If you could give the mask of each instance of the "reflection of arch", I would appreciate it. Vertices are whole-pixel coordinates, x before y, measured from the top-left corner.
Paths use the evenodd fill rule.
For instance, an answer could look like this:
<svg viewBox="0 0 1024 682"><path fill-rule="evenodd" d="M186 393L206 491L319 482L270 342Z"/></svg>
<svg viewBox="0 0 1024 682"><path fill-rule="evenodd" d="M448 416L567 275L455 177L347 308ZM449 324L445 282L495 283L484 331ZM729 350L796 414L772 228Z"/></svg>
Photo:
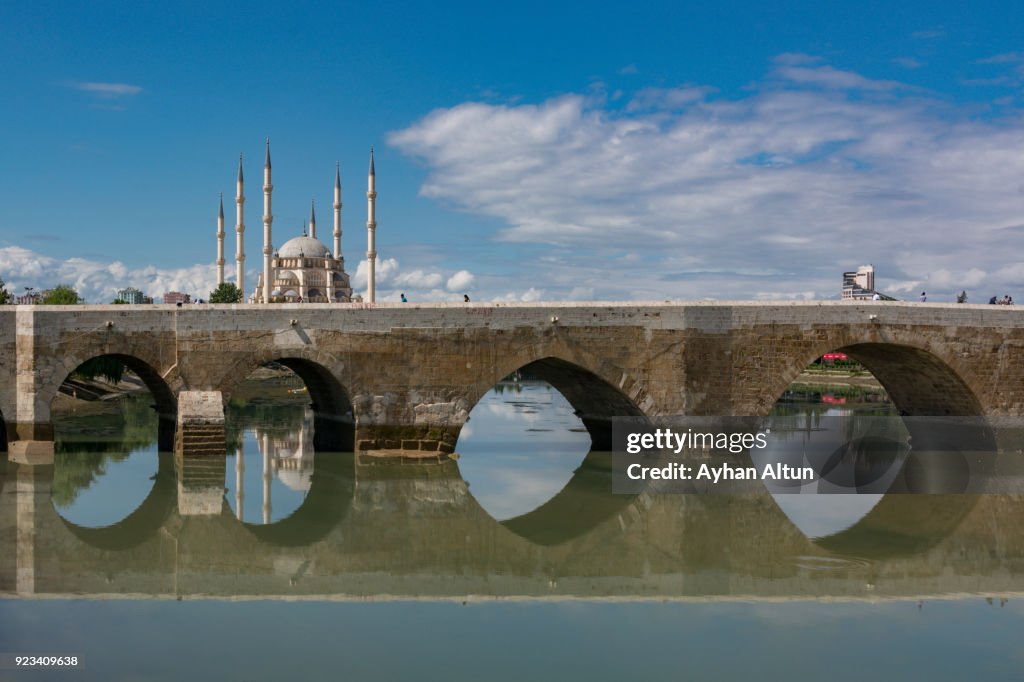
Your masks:
<svg viewBox="0 0 1024 682"><path fill-rule="evenodd" d="M55 512L67 529L81 541L98 549L115 551L131 549L154 537L158 530L163 527L177 503L176 475L173 454L164 452L158 455L158 470L150 493L138 508L118 523L102 528L90 528L79 526L67 520L54 508Z"/></svg>
<svg viewBox="0 0 1024 682"><path fill-rule="evenodd" d="M174 450L174 438L177 415L176 395L162 375L147 362L135 356L117 353L101 353L80 360L76 359L75 370L62 377L57 377L58 383L51 389L53 393L49 397L49 403L55 398L61 384L79 367L87 361L99 358L111 358L119 361L139 377L152 395L159 418L158 435L158 447L161 452L169 452Z"/></svg>
<svg viewBox="0 0 1024 682"><path fill-rule="evenodd" d="M323 538L342 521L351 506L354 489L354 455L335 452L315 455L310 489L299 508L286 518L270 525L243 524L245 528L261 541L277 546L307 546Z"/></svg>
<svg viewBox="0 0 1024 682"><path fill-rule="evenodd" d="M850 528L814 541L819 546L834 553L867 558L880 558L921 553L931 548L953 532L978 502L979 495L918 495L890 494L883 497L873 509Z"/></svg>
<svg viewBox="0 0 1024 682"><path fill-rule="evenodd" d="M281 355L282 351L270 350L249 357L239 363L226 376L229 383L221 388L226 399L233 391L236 385L247 378L255 369L270 362L275 362L289 369L301 378L308 390L314 415L314 450L322 452L353 452L355 439L354 410L347 393L331 371L317 360L298 355Z"/></svg>
<svg viewBox="0 0 1024 682"><path fill-rule="evenodd" d="M612 447L612 418L622 416L643 417L643 413L637 405L618 388L598 374L572 362L549 356L520 365L514 365L502 374L498 375L490 386L480 387L471 395L470 405L474 406L497 381L517 370L527 375L546 381L562 394L573 407L586 428L592 440L591 450L610 451Z"/></svg>
<svg viewBox="0 0 1024 682"><path fill-rule="evenodd" d="M584 534L630 505L635 501L636 495L616 494L612 492L611 454L590 452L562 490L547 502L531 512L500 522L503 526L534 544L549 546L561 544Z"/></svg>
<svg viewBox="0 0 1024 682"><path fill-rule="evenodd" d="M788 373L776 379L762 396L758 410L758 414L767 414L778 398L807 366L826 352L843 352L866 367L882 385L902 414L913 416L971 416L983 414L983 408L978 397L964 379L955 359L947 360L926 348L895 343L861 342L842 342L823 344L790 366Z"/></svg>

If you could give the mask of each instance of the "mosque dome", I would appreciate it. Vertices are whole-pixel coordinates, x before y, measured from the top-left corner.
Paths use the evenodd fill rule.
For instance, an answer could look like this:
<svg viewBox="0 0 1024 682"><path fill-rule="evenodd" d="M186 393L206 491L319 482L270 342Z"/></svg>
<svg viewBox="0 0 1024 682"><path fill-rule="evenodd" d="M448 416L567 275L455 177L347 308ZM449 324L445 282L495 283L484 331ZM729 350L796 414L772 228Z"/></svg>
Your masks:
<svg viewBox="0 0 1024 682"><path fill-rule="evenodd" d="M330 257L330 249L316 238L305 236L301 236L290 239L282 245L278 252L278 256L282 258L288 258L311 257L315 258Z"/></svg>

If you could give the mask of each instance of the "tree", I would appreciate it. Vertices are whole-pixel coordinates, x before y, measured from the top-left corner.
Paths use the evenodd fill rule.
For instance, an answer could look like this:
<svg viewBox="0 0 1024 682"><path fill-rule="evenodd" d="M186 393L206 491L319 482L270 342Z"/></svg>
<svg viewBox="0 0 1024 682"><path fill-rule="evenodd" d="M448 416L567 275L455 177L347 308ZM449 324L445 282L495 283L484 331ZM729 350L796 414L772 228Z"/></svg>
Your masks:
<svg viewBox="0 0 1024 682"><path fill-rule="evenodd" d="M49 291L44 292L41 303L48 305L73 305L82 302L76 290L69 285L64 284L60 284Z"/></svg>
<svg viewBox="0 0 1024 682"><path fill-rule="evenodd" d="M86 361L77 368L71 373L76 377L84 379L92 379L98 376L104 377L112 383L115 384L119 383L123 378L126 368L120 360L111 356L100 356Z"/></svg>
<svg viewBox="0 0 1024 682"><path fill-rule="evenodd" d="M226 282L221 284L209 294L209 303L238 303L242 302L242 291L233 283Z"/></svg>
<svg viewBox="0 0 1024 682"><path fill-rule="evenodd" d="M12 302L12 298L9 292L6 290L5 283L1 277L0 280L0 305L9 304Z"/></svg>

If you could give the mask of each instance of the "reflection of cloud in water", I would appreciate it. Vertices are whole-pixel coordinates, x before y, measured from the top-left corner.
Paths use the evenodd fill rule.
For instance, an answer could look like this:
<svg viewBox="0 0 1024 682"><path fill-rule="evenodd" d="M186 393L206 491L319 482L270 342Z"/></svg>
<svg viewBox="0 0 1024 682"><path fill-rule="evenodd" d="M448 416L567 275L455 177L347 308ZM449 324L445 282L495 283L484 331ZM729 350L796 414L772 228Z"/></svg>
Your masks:
<svg viewBox="0 0 1024 682"><path fill-rule="evenodd" d="M460 469L477 501L494 517L503 520L531 511L549 500L565 486L590 449L590 438L572 407L559 392L545 382L528 381L517 384L505 384L503 392L489 391L472 410L469 422L463 428L456 448L462 458L459 462Z"/></svg>
<svg viewBox="0 0 1024 682"><path fill-rule="evenodd" d="M795 526L807 537L812 539L825 537L847 529L854 525L870 512L882 498L882 494L776 494L772 496L777 504Z"/></svg>

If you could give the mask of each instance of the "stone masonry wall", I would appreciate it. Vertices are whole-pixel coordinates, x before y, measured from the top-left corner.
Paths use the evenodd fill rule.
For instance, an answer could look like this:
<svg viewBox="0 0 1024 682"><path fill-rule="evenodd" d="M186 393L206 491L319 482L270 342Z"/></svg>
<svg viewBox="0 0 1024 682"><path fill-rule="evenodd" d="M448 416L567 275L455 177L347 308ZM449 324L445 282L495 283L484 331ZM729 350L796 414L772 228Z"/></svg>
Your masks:
<svg viewBox="0 0 1024 682"><path fill-rule="evenodd" d="M320 411L347 418L369 447L384 447L378 441L407 442L410 449L440 448L458 432L477 400L502 377L531 363L553 358L546 366L575 396L574 405L592 424L632 408L643 414L763 414L808 363L830 350L846 350L870 367L906 412L914 414L1024 415L1024 310L999 306L864 302L792 303L437 304L319 305L21 306L0 312L0 352L0 403L10 439L46 440L52 437L48 408L63 379L84 360L103 354L125 356L141 367L163 410L175 410L174 397L182 390L219 391L223 401L252 370L267 360L288 360L304 368Z"/></svg>

